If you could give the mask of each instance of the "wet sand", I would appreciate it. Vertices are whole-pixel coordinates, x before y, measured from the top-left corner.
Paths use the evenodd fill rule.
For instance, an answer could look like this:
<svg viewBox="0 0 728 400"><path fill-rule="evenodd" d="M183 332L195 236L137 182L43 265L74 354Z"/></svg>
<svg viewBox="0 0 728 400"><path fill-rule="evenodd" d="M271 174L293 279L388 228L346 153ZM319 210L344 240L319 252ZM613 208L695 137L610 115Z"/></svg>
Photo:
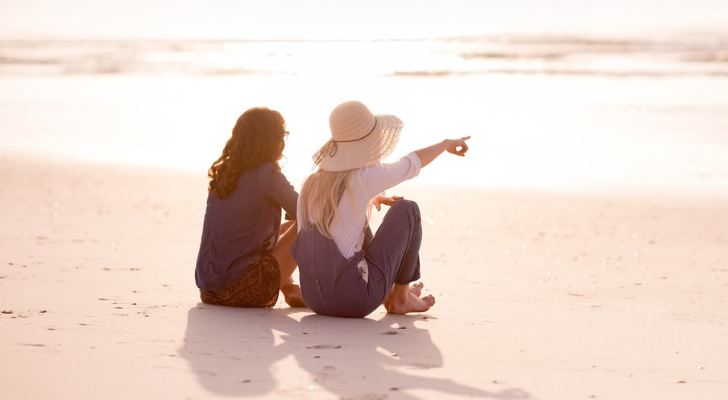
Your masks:
<svg viewBox="0 0 728 400"><path fill-rule="evenodd" d="M424 187L414 181L390 192L419 201L423 219L424 241L421 254L424 294L435 294L438 303L427 313L402 316L387 315L382 308L361 320L320 317L305 309L288 309L281 299L274 309L233 309L200 304L193 274L204 209L206 180L204 175L124 166L59 163L0 155L0 369L2 398L199 398L422 399L460 398L533 399L724 399L728 390L728 201L694 197L642 197L552 194L532 191L494 191Z"/></svg>

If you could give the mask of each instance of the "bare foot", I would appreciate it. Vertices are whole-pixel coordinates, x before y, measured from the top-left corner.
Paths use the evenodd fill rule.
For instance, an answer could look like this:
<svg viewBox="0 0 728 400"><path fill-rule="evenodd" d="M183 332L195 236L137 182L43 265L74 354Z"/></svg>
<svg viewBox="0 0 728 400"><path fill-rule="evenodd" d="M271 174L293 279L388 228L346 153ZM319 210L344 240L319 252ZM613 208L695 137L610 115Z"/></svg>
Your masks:
<svg viewBox="0 0 728 400"><path fill-rule="evenodd" d="M289 306L294 307L306 307L306 305L302 298L300 286L296 284L288 284L281 288L281 292L283 293L285 301Z"/></svg>
<svg viewBox="0 0 728 400"><path fill-rule="evenodd" d="M409 288L410 293L419 298L424 285L421 281L420 283L412 284ZM391 306L395 285L393 285L388 294L385 298L383 302L385 309L389 310L390 306Z"/></svg>
<svg viewBox="0 0 728 400"><path fill-rule="evenodd" d="M385 309L390 313L397 314L404 314L412 312L423 312L429 310L435 303L435 298L431 294L424 297L418 297L424 284L419 283L410 287L403 285L394 285L384 302Z"/></svg>
<svg viewBox="0 0 728 400"><path fill-rule="evenodd" d="M422 312L427 311L435 304L435 300L434 296L430 295L420 298L411 293L409 293L406 301L402 302L396 301L393 299L388 308L385 306L388 312L394 314L404 314L412 312Z"/></svg>
<svg viewBox="0 0 728 400"><path fill-rule="evenodd" d="M416 297L420 297L424 284L421 282L420 282L410 286L410 292L416 296Z"/></svg>
<svg viewBox="0 0 728 400"><path fill-rule="evenodd" d="M389 310L391 304L392 298L394 291L394 286L396 285L392 285L389 292L385 298L383 302L385 309Z"/></svg>

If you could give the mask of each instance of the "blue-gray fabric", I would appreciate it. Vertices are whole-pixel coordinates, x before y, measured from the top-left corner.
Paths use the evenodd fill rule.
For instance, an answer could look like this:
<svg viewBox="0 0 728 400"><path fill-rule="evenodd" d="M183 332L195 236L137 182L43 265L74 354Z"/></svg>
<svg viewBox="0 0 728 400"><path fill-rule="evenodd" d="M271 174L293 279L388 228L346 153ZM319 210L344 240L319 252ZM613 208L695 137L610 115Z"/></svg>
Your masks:
<svg viewBox="0 0 728 400"><path fill-rule="evenodd" d="M339 317L358 318L365 317L381 305L393 284L407 284L420 278L420 266L419 253L422 237L421 219L419 208L415 202L403 199L395 202L388 211L375 236L367 226L363 248L350 259L344 258L333 240L322 235L315 226L301 230L292 244L290 250L299 267L302 296L307 306L318 314ZM357 267L362 258L366 260L369 272L368 281L364 281Z"/></svg>
<svg viewBox="0 0 728 400"><path fill-rule="evenodd" d="M200 289L208 291L220 290L235 281L243 272L247 266L260 260L263 255L269 254L275 249L280 232L281 208L285 210L289 218L295 219L298 194L286 178L273 163L266 163L253 170L245 171L238 180L237 186L231 195L224 199L220 199L208 192L208 197L195 273L196 283Z"/></svg>

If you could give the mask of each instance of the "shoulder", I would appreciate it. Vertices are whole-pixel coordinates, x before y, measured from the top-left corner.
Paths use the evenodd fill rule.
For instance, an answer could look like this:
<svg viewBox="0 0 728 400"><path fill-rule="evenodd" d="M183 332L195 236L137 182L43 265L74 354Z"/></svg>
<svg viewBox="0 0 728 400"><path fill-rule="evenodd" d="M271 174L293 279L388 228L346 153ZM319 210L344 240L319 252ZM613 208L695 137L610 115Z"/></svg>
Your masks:
<svg viewBox="0 0 728 400"><path fill-rule="evenodd" d="M289 187L290 183L279 167L276 163L266 163L258 167L255 171L257 178L259 187L263 189L270 189L280 187Z"/></svg>
<svg viewBox="0 0 728 400"><path fill-rule="evenodd" d="M276 175L282 175L280 171L276 165L272 163L266 163L242 172L238 179L238 188L242 186L247 188L256 187L264 187L268 185L276 179Z"/></svg>
<svg viewBox="0 0 728 400"><path fill-rule="evenodd" d="M255 169L255 173L261 180L278 179L282 178L285 179L285 177L281 171L280 167L275 163L269 162L271 163L266 163L261 165Z"/></svg>
<svg viewBox="0 0 728 400"><path fill-rule="evenodd" d="M268 180L275 176L282 175L281 171L277 165L273 163L265 163L244 172L240 177L254 178L263 183Z"/></svg>
<svg viewBox="0 0 728 400"><path fill-rule="evenodd" d="M254 170L259 174L269 174L276 173L276 172L280 173L279 169L275 163L270 162L268 163L264 163L259 166Z"/></svg>

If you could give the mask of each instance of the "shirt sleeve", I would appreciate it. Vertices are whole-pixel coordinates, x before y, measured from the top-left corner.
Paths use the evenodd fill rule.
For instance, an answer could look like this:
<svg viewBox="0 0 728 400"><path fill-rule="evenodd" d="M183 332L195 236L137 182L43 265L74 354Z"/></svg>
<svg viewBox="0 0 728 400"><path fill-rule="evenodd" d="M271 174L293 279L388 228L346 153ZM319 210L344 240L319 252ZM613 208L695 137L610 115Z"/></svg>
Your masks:
<svg viewBox="0 0 728 400"><path fill-rule="evenodd" d="M259 176L259 186L263 194L277 205L281 206L290 217L295 220L297 216L297 206L298 194L290 183L282 173L276 169L272 163L261 166L261 173Z"/></svg>
<svg viewBox="0 0 728 400"><path fill-rule="evenodd" d="M362 187L364 188L367 201L378 194L399 184L400 183L418 176L421 168L421 161L415 152L411 152L397 161L392 163L385 163L364 169L359 176L361 180Z"/></svg>

